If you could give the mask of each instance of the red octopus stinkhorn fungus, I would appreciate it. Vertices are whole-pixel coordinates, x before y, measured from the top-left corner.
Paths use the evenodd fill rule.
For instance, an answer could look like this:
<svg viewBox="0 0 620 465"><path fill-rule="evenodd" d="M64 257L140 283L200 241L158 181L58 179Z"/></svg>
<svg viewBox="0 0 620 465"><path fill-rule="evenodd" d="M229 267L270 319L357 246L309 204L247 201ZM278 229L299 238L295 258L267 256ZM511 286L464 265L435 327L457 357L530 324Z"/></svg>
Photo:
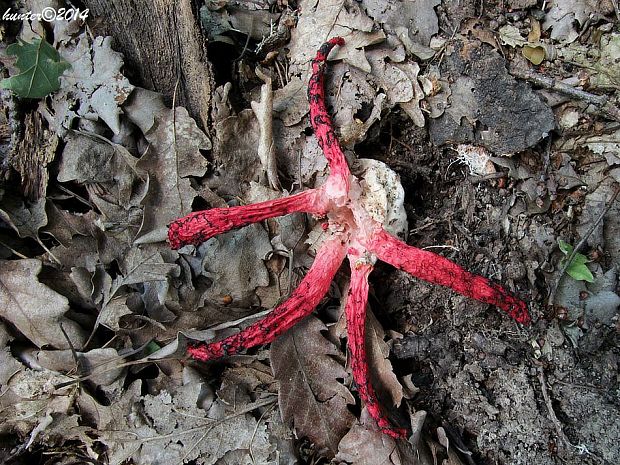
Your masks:
<svg viewBox="0 0 620 465"><path fill-rule="evenodd" d="M498 307L519 323L528 324L530 320L526 304L500 286L469 272L442 256L410 246L390 234L363 203L364 191L359 178L351 173L334 131L326 108L324 89L324 73L327 56L334 46L344 44L343 38L334 38L321 46L312 62L312 73L308 91L311 124L331 170L328 179L321 187L278 199L244 206L211 209L192 213L173 222L169 228L169 243L176 249L187 244L198 244L226 231L270 218L297 212L303 212L327 219L324 228L328 238L323 242L309 271L290 297L264 318L236 334L214 343L196 343L188 348L188 355L200 361L211 360L272 341L312 312L326 293L344 258L348 257L351 270L351 280L345 310L353 376L361 398L383 432L395 438L406 436L407 430L393 426L382 409L369 380L365 346L365 314L368 297L368 277L377 258L418 278L450 288L463 295Z"/></svg>

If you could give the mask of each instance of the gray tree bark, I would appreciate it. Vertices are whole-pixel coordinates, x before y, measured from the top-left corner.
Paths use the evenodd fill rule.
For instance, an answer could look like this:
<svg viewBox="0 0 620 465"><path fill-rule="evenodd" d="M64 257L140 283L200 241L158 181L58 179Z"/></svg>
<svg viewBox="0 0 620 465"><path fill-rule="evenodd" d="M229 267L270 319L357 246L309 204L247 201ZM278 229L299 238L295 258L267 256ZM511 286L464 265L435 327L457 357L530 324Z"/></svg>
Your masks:
<svg viewBox="0 0 620 465"><path fill-rule="evenodd" d="M191 0L84 0L85 5L90 11L90 17L95 19L94 33L110 35L114 38L114 48L125 55L125 66L135 71L139 77L138 85L162 93L171 105L173 98L176 106L184 106L203 128L208 130L209 111L213 84L212 73L207 59L206 41L201 33L198 21L193 12Z"/></svg>

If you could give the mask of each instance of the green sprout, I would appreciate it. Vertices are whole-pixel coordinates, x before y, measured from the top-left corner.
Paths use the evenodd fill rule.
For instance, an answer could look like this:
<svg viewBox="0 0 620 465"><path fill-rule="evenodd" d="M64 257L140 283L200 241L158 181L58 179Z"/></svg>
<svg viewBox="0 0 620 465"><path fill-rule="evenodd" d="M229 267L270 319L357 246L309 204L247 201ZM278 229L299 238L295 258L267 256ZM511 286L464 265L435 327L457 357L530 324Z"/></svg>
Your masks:
<svg viewBox="0 0 620 465"><path fill-rule="evenodd" d="M573 258L566 268L566 272L574 279L578 281L594 282L594 278L591 272L586 265L589 261L587 257L580 253L575 253ZM561 268L565 266L566 262L573 253L573 246L558 238L558 244L560 249L565 256L560 263Z"/></svg>

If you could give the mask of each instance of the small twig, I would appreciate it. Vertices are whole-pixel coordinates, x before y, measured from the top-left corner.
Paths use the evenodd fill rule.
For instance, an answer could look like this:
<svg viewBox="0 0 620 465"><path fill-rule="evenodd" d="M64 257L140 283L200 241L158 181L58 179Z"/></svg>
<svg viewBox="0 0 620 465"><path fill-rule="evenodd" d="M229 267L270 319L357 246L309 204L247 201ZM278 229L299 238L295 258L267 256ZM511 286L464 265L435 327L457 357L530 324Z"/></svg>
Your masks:
<svg viewBox="0 0 620 465"><path fill-rule="evenodd" d="M470 176L468 179L471 184L478 184L491 180L501 179L507 175L503 172L498 172L496 173L491 173L481 176Z"/></svg>
<svg viewBox="0 0 620 465"><path fill-rule="evenodd" d="M101 362L94 367L88 375L77 377L69 381L58 383L53 386L55 390L61 389L74 384L78 384L81 382L86 381L96 376L114 371L121 368L149 363L157 364L158 362L165 361L179 361L179 358L166 357L168 358L154 359L143 359L125 362L113 366L109 366L110 361L108 360Z"/></svg>
<svg viewBox="0 0 620 465"><path fill-rule="evenodd" d="M28 259L30 257L26 257L28 256L22 254L8 245L2 241L0 241L0 245L4 247L20 258L24 259Z"/></svg>
<svg viewBox="0 0 620 465"><path fill-rule="evenodd" d="M556 430L558 437L561 441L567 445L572 445L568 438L566 436L562 428L562 424L557 417L554 411L552 403L547 389L546 380L542 367L538 367L538 376L541 387L542 394L548 411L549 416Z"/></svg>
<svg viewBox="0 0 620 465"><path fill-rule="evenodd" d="M258 67L255 70L257 76L265 83L261 87L261 91L260 102L251 101L251 106L259 124L259 134L258 153L265 176L266 174L265 184L276 190L281 190L281 187L277 172L275 145L273 135L273 100L272 79Z"/></svg>
<svg viewBox="0 0 620 465"><path fill-rule="evenodd" d="M91 202L78 194L63 186L59 184L59 185L55 186L60 190L70 195L87 206L92 209L95 209L95 207L92 202Z"/></svg>
<svg viewBox="0 0 620 465"><path fill-rule="evenodd" d="M559 92L569 96L577 100L582 100L599 108L601 112L610 118L616 121L620 121L620 108L610 101L608 97L604 95L598 95L590 93L558 81L554 78L528 70L524 70L513 66L510 69L510 74L515 77L521 79L531 82L543 88Z"/></svg>
<svg viewBox="0 0 620 465"><path fill-rule="evenodd" d="M562 443L566 446L576 450L581 455L586 454L597 459L602 463L609 463L608 461L589 450L585 444L580 444L576 445L570 442L570 441L564 432L560 421L557 417L553 408L553 405L547 389L546 379L544 373L543 367L538 367L538 377L541 387L542 394L549 414L549 417L555 427L558 437Z"/></svg>
<svg viewBox="0 0 620 465"><path fill-rule="evenodd" d="M79 376L83 376L86 374L82 363L80 358L77 353L77 352L62 323L60 321L59 325L60 329L68 344L73 358L76 365L76 369Z"/></svg>
<svg viewBox="0 0 620 465"><path fill-rule="evenodd" d="M587 240L597 227L611 208L620 193L620 187L618 187L606 206L587 232L584 235L580 241L573 249L572 253L567 258L560 272L558 279L553 287L548 299L548 305L553 305L557 291L565 275L566 271L579 251L585 244Z"/></svg>

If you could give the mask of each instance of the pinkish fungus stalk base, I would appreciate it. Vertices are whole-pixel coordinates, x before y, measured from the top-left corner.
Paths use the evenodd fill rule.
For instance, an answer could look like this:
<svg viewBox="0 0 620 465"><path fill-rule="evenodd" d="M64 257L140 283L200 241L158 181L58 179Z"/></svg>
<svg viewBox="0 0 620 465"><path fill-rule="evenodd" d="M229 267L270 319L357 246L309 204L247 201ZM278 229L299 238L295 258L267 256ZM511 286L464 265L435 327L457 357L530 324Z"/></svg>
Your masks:
<svg viewBox="0 0 620 465"><path fill-rule="evenodd" d="M405 437L408 430L393 426L380 405L369 378L365 346L365 315L368 296L368 277L377 259L384 261L422 280L448 287L465 296L499 307L519 323L528 324L530 320L526 304L501 287L480 276L470 273L444 257L407 245L386 231L382 223L373 218L360 201L362 187L358 178L352 175L335 134L325 105L324 82L325 60L334 45L344 45L343 39L335 37L321 47L312 63L312 72L308 92L312 127L329 164L330 174L323 186L271 201L230 208L217 208L193 213L173 222L169 229L169 242L175 249L187 244L197 244L226 231L270 218L296 212L303 212L329 219L324 225L326 239L318 252L311 268L290 297L264 318L239 333L214 343L195 343L188 348L188 355L202 361L211 360L262 344L268 343L311 313L328 291L330 284L347 255L351 268L351 283L345 310L347 321L348 342L353 375L360 397L381 430L394 438Z"/></svg>

